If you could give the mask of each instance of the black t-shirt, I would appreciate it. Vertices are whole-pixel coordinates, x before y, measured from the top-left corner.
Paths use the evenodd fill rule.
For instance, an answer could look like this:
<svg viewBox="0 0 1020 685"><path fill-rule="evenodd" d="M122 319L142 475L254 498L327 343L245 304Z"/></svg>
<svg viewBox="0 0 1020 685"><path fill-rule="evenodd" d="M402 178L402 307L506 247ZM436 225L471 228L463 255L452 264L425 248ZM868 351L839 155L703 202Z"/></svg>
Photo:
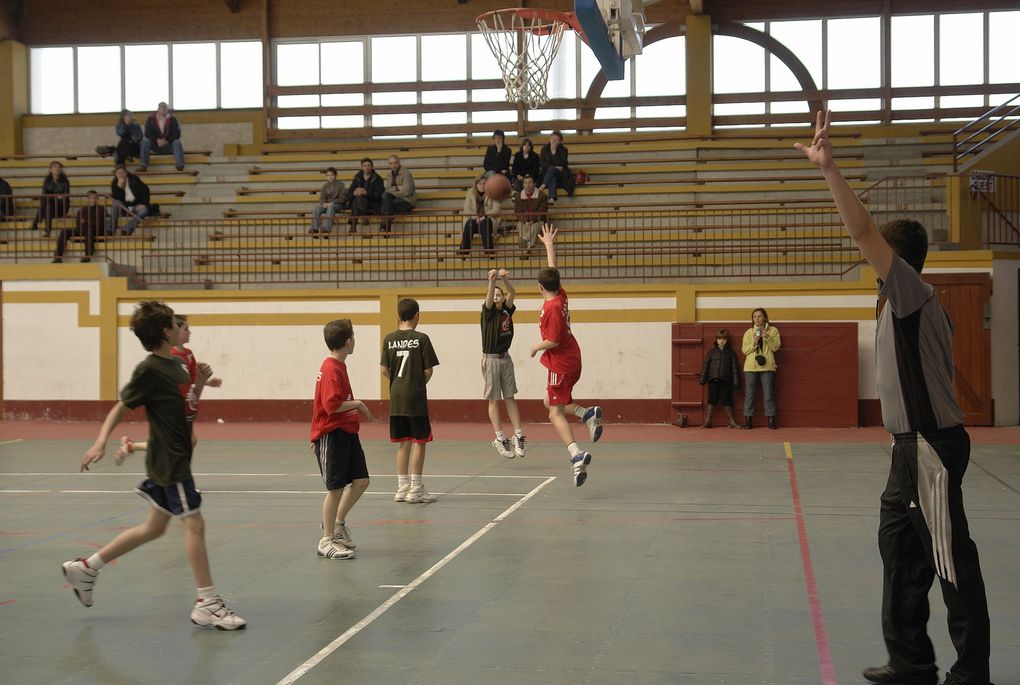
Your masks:
<svg viewBox="0 0 1020 685"><path fill-rule="evenodd" d="M439 365L439 361L428 336L413 330L397 330L385 336L382 347L380 364L389 370L390 378L390 416L428 416L425 370Z"/></svg>
<svg viewBox="0 0 1020 685"><path fill-rule="evenodd" d="M190 465L192 456L191 427L186 417L185 398L191 386L191 377L180 358L167 359L151 353L136 367L130 380L121 391L121 400L130 410L144 405L149 425L148 448L146 454L146 469L148 477L158 485L166 485L191 479Z"/></svg>
<svg viewBox="0 0 1020 685"><path fill-rule="evenodd" d="M513 339L514 331L512 316L516 310L516 306L512 305L508 308L504 305L503 309L497 309L494 304L491 308L486 308L483 303L480 321L482 340L482 354L500 354L508 352Z"/></svg>

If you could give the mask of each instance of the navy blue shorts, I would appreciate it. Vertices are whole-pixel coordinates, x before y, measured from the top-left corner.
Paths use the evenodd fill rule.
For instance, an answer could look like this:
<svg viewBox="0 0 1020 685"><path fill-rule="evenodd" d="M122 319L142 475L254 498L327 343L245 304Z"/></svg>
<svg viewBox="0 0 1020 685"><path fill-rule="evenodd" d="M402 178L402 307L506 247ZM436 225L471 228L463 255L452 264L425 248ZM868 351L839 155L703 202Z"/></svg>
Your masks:
<svg viewBox="0 0 1020 685"><path fill-rule="evenodd" d="M169 516L180 518L199 513L202 500L201 493L196 488L193 479L179 482L164 486L158 485L150 479L146 479L136 487L136 492L150 503L153 507Z"/></svg>
<svg viewBox="0 0 1020 685"><path fill-rule="evenodd" d="M338 428L320 437L313 445L319 469L327 490L339 490L356 480L369 478L366 459L358 434L349 432Z"/></svg>
<svg viewBox="0 0 1020 685"><path fill-rule="evenodd" d="M399 443L412 441L416 443L423 444L433 440L430 422L428 416L416 417L400 416L390 416L390 441Z"/></svg>

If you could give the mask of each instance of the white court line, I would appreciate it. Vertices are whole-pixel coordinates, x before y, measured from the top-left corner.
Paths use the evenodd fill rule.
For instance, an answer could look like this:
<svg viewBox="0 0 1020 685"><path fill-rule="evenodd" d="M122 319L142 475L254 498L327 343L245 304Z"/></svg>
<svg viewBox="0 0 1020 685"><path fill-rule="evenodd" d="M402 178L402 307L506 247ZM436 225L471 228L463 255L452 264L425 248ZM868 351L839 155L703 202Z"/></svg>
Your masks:
<svg viewBox="0 0 1020 685"><path fill-rule="evenodd" d="M402 585L390 584L383 584L385 585L380 585L377 587L382 588L389 588L398 589L406 587L407 586Z"/></svg>
<svg viewBox="0 0 1020 685"><path fill-rule="evenodd" d="M346 631L282 679L275 685L291 685L335 651L355 636L404 597L427 580L474 543L519 508L547 485L557 478L551 475L532 490L479 530L439 561L400 590L360 621Z"/></svg>
<svg viewBox="0 0 1020 685"><path fill-rule="evenodd" d="M0 494L16 493L21 494L116 494L132 492L125 489L108 490L90 489L0 489ZM201 494L307 494L322 495L324 490L217 490L201 489ZM508 497L521 497L528 493L498 493L476 492L431 492L435 495L450 496ZM365 491L365 495L392 496L393 491Z"/></svg>
<svg viewBox="0 0 1020 685"><path fill-rule="evenodd" d="M19 438L20 439L13 439L5 441L0 441L0 445L14 444L15 443L21 442L24 440Z"/></svg>

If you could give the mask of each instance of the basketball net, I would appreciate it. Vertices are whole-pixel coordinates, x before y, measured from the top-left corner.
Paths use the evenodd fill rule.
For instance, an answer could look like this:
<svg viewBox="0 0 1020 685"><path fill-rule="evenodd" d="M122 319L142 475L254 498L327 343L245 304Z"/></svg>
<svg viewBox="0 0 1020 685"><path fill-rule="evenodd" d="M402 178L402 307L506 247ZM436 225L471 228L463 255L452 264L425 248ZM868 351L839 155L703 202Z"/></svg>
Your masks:
<svg viewBox="0 0 1020 685"><path fill-rule="evenodd" d="M477 24L502 71L508 103L524 103L530 108L538 108L549 100L547 89L548 75L561 43L564 28L571 24L569 15L565 13L521 8L509 8L488 12L478 17Z"/></svg>

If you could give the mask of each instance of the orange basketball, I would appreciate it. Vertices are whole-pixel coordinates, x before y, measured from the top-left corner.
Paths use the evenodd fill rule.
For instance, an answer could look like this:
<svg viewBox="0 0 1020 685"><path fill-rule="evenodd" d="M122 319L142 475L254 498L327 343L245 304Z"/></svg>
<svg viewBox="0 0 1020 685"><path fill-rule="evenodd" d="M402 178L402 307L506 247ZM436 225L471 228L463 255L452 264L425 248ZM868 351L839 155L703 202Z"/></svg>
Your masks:
<svg viewBox="0 0 1020 685"><path fill-rule="evenodd" d="M497 173L487 179L485 184L484 191L487 197L495 201L503 201L510 197L512 191L512 187L509 179L501 173Z"/></svg>

